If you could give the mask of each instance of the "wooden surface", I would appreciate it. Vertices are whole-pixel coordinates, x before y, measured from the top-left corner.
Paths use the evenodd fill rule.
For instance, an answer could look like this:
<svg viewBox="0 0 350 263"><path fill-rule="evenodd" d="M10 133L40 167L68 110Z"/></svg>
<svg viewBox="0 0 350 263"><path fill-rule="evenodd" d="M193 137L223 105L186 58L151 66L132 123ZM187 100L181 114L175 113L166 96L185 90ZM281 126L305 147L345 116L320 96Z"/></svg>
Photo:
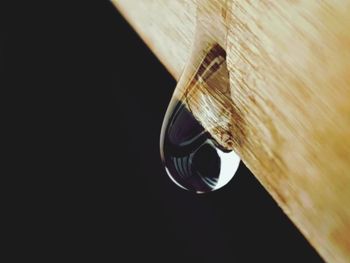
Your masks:
<svg viewBox="0 0 350 263"><path fill-rule="evenodd" d="M260 1L238 0L203 1L159 0L113 0L117 7L176 79L180 79L181 72L194 60L199 33L208 35L203 38L218 42L226 51L229 76L230 98L229 105L220 103L221 92L207 94L213 96L212 111L221 110L214 116L222 134L229 134L231 145L254 174L325 260L329 262L350 262L350 0L327 0L323 1L303 0ZM197 111L197 117L204 126L208 125L208 113ZM227 136L216 136L220 143L225 144ZM215 27L224 32L224 37L215 31Z"/></svg>

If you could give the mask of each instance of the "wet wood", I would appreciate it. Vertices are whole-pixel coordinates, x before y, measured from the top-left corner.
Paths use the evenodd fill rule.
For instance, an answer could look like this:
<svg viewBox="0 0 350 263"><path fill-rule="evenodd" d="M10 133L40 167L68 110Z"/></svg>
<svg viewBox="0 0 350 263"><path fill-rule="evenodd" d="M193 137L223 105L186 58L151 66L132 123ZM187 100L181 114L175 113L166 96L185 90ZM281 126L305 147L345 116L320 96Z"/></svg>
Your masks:
<svg viewBox="0 0 350 263"><path fill-rule="evenodd" d="M260 1L236 0L204 1L156 0L113 0L117 7L177 80L187 64L193 62L198 35L197 30L206 33L226 50L230 93L208 92L214 107L219 113L215 115L217 138L223 145L229 141L231 147L237 151L245 163L325 260L329 262L350 262L350 38L350 0L311 1L307 0ZM198 110L196 114L204 126L210 126L208 113ZM224 37L212 31L211 20L213 25L223 24Z"/></svg>

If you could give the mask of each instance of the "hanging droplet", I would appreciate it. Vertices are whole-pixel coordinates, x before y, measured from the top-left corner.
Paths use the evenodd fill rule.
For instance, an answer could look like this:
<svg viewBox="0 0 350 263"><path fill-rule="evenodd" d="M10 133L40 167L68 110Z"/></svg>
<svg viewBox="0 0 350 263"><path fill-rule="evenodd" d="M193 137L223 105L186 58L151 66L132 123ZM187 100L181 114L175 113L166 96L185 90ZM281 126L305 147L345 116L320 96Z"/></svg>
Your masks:
<svg viewBox="0 0 350 263"><path fill-rule="evenodd" d="M173 98L168 107L166 115L163 124L160 143L162 160L167 173L174 183L182 188L199 193L204 193L216 190L227 184L234 175L239 165L240 159L234 151L226 149L219 144L191 113L189 103L186 97L190 94L189 90L195 88L196 83L202 83L215 80L215 72L219 71L222 65L227 72L226 63L222 64L218 58L222 58L222 48L219 53L214 47L203 60L196 73L187 86L184 97L180 100Z"/></svg>

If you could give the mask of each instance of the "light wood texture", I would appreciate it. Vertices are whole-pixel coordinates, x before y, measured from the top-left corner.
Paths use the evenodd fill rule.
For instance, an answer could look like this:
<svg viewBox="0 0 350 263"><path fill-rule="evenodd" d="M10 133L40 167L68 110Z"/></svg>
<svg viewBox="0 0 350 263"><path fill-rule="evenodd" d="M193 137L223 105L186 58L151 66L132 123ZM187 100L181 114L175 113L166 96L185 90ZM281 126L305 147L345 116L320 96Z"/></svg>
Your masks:
<svg viewBox="0 0 350 263"><path fill-rule="evenodd" d="M230 125L223 125L222 129L232 136L232 146L245 163L325 260L329 262L350 262L350 0L326 0L322 1L304 0L259 1L245 0L200 1L162 0L114 0L113 2L164 64L175 78L179 78L190 56L195 39L197 19L204 17L195 10L207 10L207 16L203 23L208 24L214 12L221 18L225 29L225 37L216 40L226 50L230 89ZM220 108L228 107L216 99L212 106ZM199 118L205 126L207 115L197 112ZM227 117L224 110L216 117L219 125L222 118ZM224 137L218 136L218 140L225 144ZM213 39L218 37L214 34Z"/></svg>

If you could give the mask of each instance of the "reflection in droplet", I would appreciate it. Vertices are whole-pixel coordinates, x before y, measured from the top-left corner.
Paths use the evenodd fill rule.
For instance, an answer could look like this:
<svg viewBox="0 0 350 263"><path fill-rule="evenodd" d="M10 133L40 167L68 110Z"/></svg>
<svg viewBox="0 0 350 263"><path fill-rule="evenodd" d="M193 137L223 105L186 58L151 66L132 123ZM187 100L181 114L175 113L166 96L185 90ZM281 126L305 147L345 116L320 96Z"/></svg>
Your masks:
<svg viewBox="0 0 350 263"><path fill-rule="evenodd" d="M173 101L167 110L169 114L164 122L161 141L161 151L162 159L169 177L179 186L185 189L201 193L209 192L218 189L227 184L234 175L238 167L240 159L233 151L228 151L222 148L200 124L181 102L177 101Z"/></svg>
<svg viewBox="0 0 350 263"><path fill-rule="evenodd" d="M224 123L230 124L230 119L227 114L231 114L230 105L227 101L231 101L226 62L226 53L220 46L216 44L208 51L196 69L190 68L194 72L187 72L190 77L186 80L180 81L177 90L177 96L174 96L169 105L163 122L160 145L161 149L161 157L167 173L174 183L183 188L198 193L204 193L216 190L227 184L234 175L238 167L240 160L238 156L231 148L227 149L218 143L193 115L192 110L201 113L209 124L205 125L212 129L217 127L222 128ZM221 108L225 112L220 112ZM226 142L226 146L230 145ZM185 78L186 74L182 76Z"/></svg>

